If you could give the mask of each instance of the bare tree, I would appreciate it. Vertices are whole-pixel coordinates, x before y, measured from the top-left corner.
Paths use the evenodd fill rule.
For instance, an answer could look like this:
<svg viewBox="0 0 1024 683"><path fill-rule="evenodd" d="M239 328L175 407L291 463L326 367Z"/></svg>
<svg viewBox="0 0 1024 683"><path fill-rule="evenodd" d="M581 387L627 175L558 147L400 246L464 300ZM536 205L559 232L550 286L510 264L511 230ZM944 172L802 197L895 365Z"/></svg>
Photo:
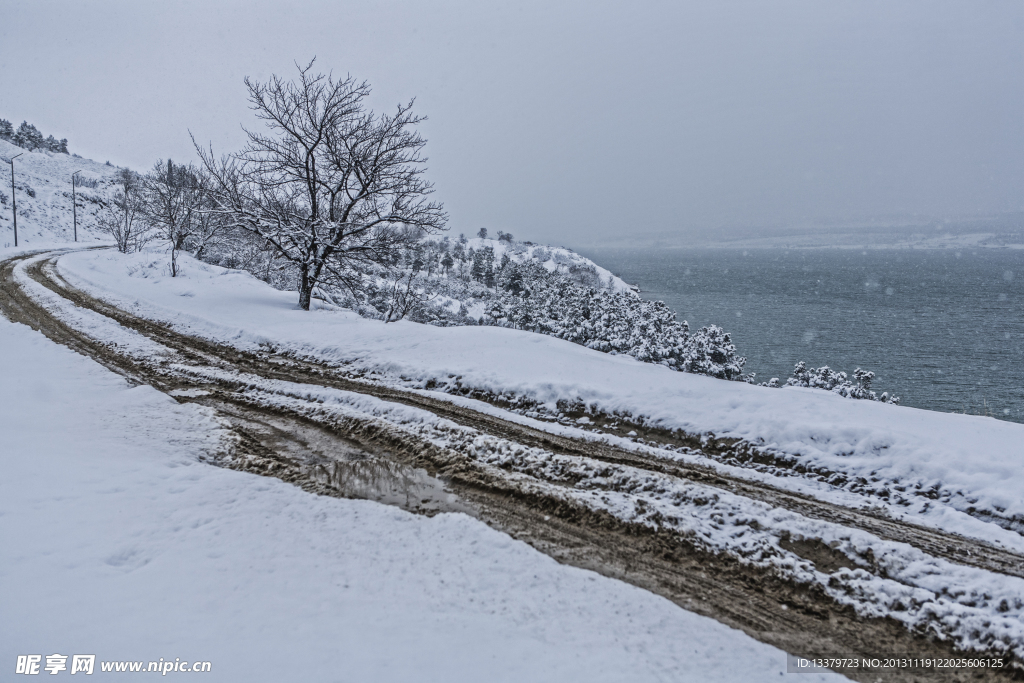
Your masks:
<svg viewBox="0 0 1024 683"><path fill-rule="evenodd" d="M231 234L226 223L221 216L209 210L211 206L210 196L208 191L209 186L207 177L202 204L202 209L195 215L191 233L187 243L187 247L197 259L202 259L206 256L208 248L220 246L230 240ZM246 236L251 242L251 236Z"/></svg>
<svg viewBox="0 0 1024 683"><path fill-rule="evenodd" d="M437 294L430 294L422 290L418 286L420 279L414 271L410 270L405 272L399 271L392 282L390 282L385 291L385 299L387 306L384 316L384 323L395 322L404 318L417 306L428 302L436 298Z"/></svg>
<svg viewBox="0 0 1024 683"><path fill-rule="evenodd" d="M150 238L149 227L144 217L144 203L142 195L143 188L141 179L137 174L126 168L118 171L115 177L116 190L113 195L101 208L97 215L97 223L100 228L114 238L118 251L124 253L140 250Z"/></svg>
<svg viewBox="0 0 1024 683"><path fill-rule="evenodd" d="M179 271L177 261L178 252L189 247L197 235L209 231L210 215L203 214L207 183L202 171L192 166L175 166L169 158L165 164L159 160L144 180L145 185L144 202L145 217L160 238L169 243L171 259L171 276L176 277Z"/></svg>
<svg viewBox="0 0 1024 683"><path fill-rule="evenodd" d="M412 113L412 102L399 106L393 115L378 115L363 106L371 88L349 77L335 81L331 75L313 74L311 61L293 83L274 76L265 84L246 79L251 109L266 123L269 133L247 131L249 142L241 152L216 161L211 150L197 149L212 180L213 209L232 226L255 235L293 265L297 275L300 307L308 311L313 290L328 283L356 289L359 277L350 268L356 261L386 263L400 246L444 228L447 217L441 204L429 200L433 185L423 179L426 159L421 153L426 141L413 128L425 119Z"/></svg>

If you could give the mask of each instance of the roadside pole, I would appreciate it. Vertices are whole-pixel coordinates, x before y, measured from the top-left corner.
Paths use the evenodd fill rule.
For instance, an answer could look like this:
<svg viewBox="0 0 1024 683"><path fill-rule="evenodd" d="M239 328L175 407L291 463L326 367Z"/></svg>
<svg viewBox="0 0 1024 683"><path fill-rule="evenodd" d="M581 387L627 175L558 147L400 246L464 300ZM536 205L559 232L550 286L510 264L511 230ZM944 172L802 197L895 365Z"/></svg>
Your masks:
<svg viewBox="0 0 1024 683"><path fill-rule="evenodd" d="M76 200L75 177L77 174L83 172L80 170L72 174L71 179L72 179L73 195L73 215L74 237L74 241L77 242L77 204Z"/></svg>
<svg viewBox="0 0 1024 683"><path fill-rule="evenodd" d="M20 153L10 158L11 172L12 202L13 227L14 231L14 247L18 246L16 211L15 183L14 178L14 167L13 160L24 153Z"/></svg>

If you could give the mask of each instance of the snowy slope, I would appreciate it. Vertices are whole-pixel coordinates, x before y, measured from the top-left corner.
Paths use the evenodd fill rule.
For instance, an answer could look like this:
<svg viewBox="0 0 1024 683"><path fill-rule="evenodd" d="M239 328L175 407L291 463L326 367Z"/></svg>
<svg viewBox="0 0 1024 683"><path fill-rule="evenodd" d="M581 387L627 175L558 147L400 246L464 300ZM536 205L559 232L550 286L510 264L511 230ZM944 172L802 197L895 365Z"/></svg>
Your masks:
<svg viewBox="0 0 1024 683"><path fill-rule="evenodd" d="M95 654L97 679L124 677L99 672L103 661L211 661L210 681L358 680L389 681L776 681L785 670L786 654L634 587L560 564L462 514L443 514L429 519L371 502L312 496L284 482L206 465L200 459L220 444L221 430L203 407L181 404L147 386L132 387L105 369L23 327L0 320L0 428L4 474L0 481L0 663L12 668L17 654ZM806 680L841 680L833 674L812 674Z"/></svg>
<svg viewBox="0 0 1024 683"><path fill-rule="evenodd" d="M80 185L76 191L78 210L78 240L87 242L108 239L95 230L95 215L99 207L99 199L107 195L109 182L118 168L90 160L59 153L45 152L30 152L0 139L0 159L6 161L21 153L14 163L19 245L23 246L46 243L73 241L73 224L71 175L77 171L83 171L77 177L88 185L97 184L96 188ZM13 246L13 231L10 164L3 164L0 174L0 246Z"/></svg>
<svg viewBox="0 0 1024 683"><path fill-rule="evenodd" d="M891 506L892 514L914 514L921 522L1023 549L1024 537L1009 528L1024 516L1024 425L983 417L943 413L845 399L820 390L793 388L771 389L671 371L622 356L610 356L550 337L494 327L441 328L404 322L387 325L326 306L310 313L297 310L293 293L277 291L245 274L187 260L184 278L167 278L165 258L154 254L126 256L108 252L72 254L59 261L63 273L73 281L118 304L190 332L253 350L263 344L324 360L385 381L417 387L449 384L457 377L462 386L526 396L553 409L557 400L577 397L608 412L621 411L643 416L660 425L693 433L745 439L793 461L799 467L838 474L842 481L858 483L868 505ZM776 484L800 488L807 482L796 477ZM988 523L989 517L1002 520L1002 526Z"/></svg>
<svg viewBox="0 0 1024 683"><path fill-rule="evenodd" d="M537 261L550 272L568 274L572 268L593 269L603 285L612 291L636 291L636 287L627 283L609 271L583 256L567 248L512 241L513 242L478 237L469 239L465 247L479 250L489 246L494 250L496 262L500 262L506 253L511 260L522 263L531 260Z"/></svg>
<svg viewBox="0 0 1024 683"><path fill-rule="evenodd" d="M9 160L13 155L22 154L15 161L15 187L18 212L19 243L23 246L73 241L71 173L82 171L77 177L86 183L77 187L79 241L109 240L107 236L95 230L95 216L100 200L110 192L110 182L117 171L117 167L78 157L45 151L31 152L0 139L0 160ZM468 239L466 247L478 250L488 246L493 247L498 263L506 252L513 261L536 260L551 272L569 273L570 268L593 269L602 282L615 291L631 291L635 289L607 270L567 248L476 238ZM0 183L0 246L13 246L13 234L11 204L10 166L6 165ZM87 186L96 183L97 188Z"/></svg>

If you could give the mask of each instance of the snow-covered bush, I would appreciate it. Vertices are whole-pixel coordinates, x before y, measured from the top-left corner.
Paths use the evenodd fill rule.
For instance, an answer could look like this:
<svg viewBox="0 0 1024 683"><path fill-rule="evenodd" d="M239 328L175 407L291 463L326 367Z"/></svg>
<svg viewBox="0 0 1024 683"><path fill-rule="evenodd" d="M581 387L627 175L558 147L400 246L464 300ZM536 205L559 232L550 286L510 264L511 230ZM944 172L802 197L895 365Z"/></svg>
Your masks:
<svg viewBox="0 0 1024 683"><path fill-rule="evenodd" d="M544 246L539 246L535 247L531 250L531 255L533 259L540 263L546 262L551 259L551 254Z"/></svg>
<svg viewBox="0 0 1024 683"><path fill-rule="evenodd" d="M793 374L787 381L787 386L809 387L823 389L848 398L878 401L885 403L898 404L901 399L897 396L888 394L884 392L879 396L870 388L875 376L874 372L869 371L858 368L854 371L854 381L850 383L847 373L833 371L827 365L819 368L808 368L805 362L801 361L796 364Z"/></svg>
<svg viewBox="0 0 1024 683"><path fill-rule="evenodd" d="M716 326L705 327L690 335L688 323L675 320L675 315L663 302L643 300L634 293L593 288L573 282L567 276L552 274L537 262L505 263L498 276L498 291L486 307L485 323L522 329L557 337L600 351L630 355L640 361L661 364L676 370L708 375L725 379L741 379L745 359L737 355L729 335Z"/></svg>

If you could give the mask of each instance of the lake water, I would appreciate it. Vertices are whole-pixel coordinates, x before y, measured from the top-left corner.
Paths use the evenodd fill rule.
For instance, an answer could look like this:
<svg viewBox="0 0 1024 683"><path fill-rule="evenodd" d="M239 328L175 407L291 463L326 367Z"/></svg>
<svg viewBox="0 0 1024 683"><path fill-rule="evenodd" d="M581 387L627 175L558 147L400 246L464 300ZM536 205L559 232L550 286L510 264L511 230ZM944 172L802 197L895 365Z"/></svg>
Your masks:
<svg viewBox="0 0 1024 683"><path fill-rule="evenodd" d="M748 359L746 370L758 373L758 381L789 377L797 360L849 373L859 366L876 372L874 390L895 392L905 405L951 412L968 412L1024 423L1024 251L976 249L953 250L725 249L593 249L580 252L639 287L644 298L663 300L694 329L713 322L731 332L738 351Z"/></svg>

